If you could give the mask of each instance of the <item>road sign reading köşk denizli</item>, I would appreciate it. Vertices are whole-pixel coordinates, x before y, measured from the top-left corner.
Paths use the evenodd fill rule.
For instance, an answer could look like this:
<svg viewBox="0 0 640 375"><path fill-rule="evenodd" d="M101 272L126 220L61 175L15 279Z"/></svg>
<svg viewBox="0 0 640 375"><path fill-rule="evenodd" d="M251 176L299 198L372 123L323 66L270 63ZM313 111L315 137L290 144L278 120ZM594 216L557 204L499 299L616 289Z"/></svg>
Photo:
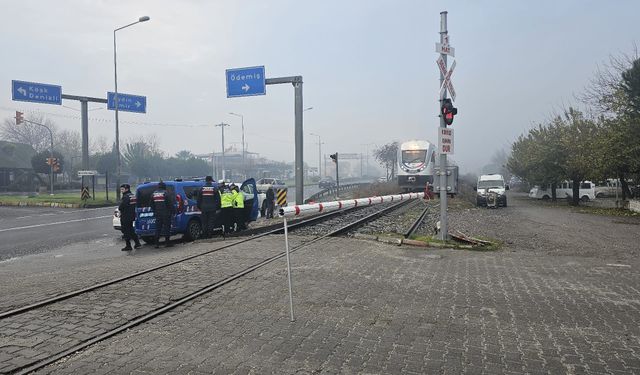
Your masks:
<svg viewBox="0 0 640 375"><path fill-rule="evenodd" d="M22 101L47 104L52 104L61 105L62 101L62 90L61 86L55 85L31 82L12 80L12 100L17 101Z"/></svg>
<svg viewBox="0 0 640 375"><path fill-rule="evenodd" d="M262 95L266 95L265 69L264 66L259 66L255 67L228 69L226 71L227 98L236 97Z"/></svg>
<svg viewBox="0 0 640 375"><path fill-rule="evenodd" d="M142 96L120 93L118 93L118 104L119 102L118 110L123 111L139 113L146 113L146 97ZM111 92L107 92L107 99L108 101L107 106L109 110L115 110L115 93Z"/></svg>

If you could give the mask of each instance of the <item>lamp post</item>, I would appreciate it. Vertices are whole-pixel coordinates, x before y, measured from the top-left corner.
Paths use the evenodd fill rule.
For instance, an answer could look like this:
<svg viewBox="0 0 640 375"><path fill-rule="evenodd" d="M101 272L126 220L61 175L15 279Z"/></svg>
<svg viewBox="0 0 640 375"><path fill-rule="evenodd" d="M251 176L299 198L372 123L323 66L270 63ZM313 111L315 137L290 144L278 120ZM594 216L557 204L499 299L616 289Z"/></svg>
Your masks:
<svg viewBox="0 0 640 375"><path fill-rule="evenodd" d="M246 179L246 174L245 153L245 142L244 121L244 115L231 112L228 114L236 116L241 118L242 134L242 167L244 179Z"/></svg>
<svg viewBox="0 0 640 375"><path fill-rule="evenodd" d="M117 73L117 55L116 32L123 29L134 25L138 23L149 21L151 17L145 16L138 18L138 21L137 21L115 29L113 32L114 52L114 77L115 89L114 94L115 116L115 144L117 161L116 180L116 197L118 201L120 198L120 190L119 190L121 170L121 161L119 143L119 105L118 96Z"/></svg>
<svg viewBox="0 0 640 375"><path fill-rule="evenodd" d="M376 145L375 143L368 143L364 144L361 144L361 146L365 146L366 150L366 175L369 176L369 146Z"/></svg>
<svg viewBox="0 0 640 375"><path fill-rule="evenodd" d="M226 177L225 172L226 174L225 161L225 156L224 137L224 127L229 126L231 125L225 123L221 123L214 126L219 127L221 127L222 143L222 171L221 176L222 174L222 178L224 181Z"/></svg>
<svg viewBox="0 0 640 375"><path fill-rule="evenodd" d="M321 144L322 144L320 135L314 133L310 133L310 135L318 137L318 176L321 177L321 164L322 160L321 155Z"/></svg>

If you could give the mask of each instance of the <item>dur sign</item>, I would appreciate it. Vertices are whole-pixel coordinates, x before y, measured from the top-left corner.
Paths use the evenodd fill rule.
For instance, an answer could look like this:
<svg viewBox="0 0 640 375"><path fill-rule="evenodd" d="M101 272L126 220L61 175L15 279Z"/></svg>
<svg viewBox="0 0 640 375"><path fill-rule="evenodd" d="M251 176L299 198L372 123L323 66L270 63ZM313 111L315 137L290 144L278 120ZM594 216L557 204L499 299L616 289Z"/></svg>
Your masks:
<svg viewBox="0 0 640 375"><path fill-rule="evenodd" d="M440 154L454 154L454 140L453 129L449 128L439 128L438 146Z"/></svg>

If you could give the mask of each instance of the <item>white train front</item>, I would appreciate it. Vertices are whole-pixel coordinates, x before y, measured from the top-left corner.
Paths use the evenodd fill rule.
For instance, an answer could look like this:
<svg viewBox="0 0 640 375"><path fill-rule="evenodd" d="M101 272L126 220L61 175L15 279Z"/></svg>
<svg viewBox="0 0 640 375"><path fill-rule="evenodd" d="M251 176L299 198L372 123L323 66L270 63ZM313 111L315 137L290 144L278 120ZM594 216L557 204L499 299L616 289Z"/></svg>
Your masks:
<svg viewBox="0 0 640 375"><path fill-rule="evenodd" d="M411 140L402 143L398 149L398 169L397 178L399 187L407 191L423 191L427 183L433 184L433 178L435 162L435 146L428 141L420 140Z"/></svg>

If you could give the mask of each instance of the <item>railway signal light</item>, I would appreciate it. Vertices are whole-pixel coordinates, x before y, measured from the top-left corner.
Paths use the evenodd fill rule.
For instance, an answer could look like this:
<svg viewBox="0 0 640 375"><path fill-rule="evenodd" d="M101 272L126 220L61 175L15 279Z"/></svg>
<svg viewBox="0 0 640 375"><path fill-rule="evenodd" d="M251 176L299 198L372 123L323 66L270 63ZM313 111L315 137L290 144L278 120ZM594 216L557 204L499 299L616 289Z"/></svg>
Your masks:
<svg viewBox="0 0 640 375"><path fill-rule="evenodd" d="M454 120L454 116L457 115L458 110L454 107L453 106L451 99L448 98L443 100L441 108L441 115L443 116L445 124L448 125L452 125L452 124Z"/></svg>
<svg viewBox="0 0 640 375"><path fill-rule="evenodd" d="M16 117L15 115L16 125L22 124L24 121L23 113L18 111L16 111Z"/></svg>
<svg viewBox="0 0 640 375"><path fill-rule="evenodd" d="M330 158L331 158L333 162L337 164L338 158L338 154L337 152L333 154L330 154Z"/></svg>
<svg viewBox="0 0 640 375"><path fill-rule="evenodd" d="M54 161L54 158L48 157L46 163L48 165L53 165Z"/></svg>

